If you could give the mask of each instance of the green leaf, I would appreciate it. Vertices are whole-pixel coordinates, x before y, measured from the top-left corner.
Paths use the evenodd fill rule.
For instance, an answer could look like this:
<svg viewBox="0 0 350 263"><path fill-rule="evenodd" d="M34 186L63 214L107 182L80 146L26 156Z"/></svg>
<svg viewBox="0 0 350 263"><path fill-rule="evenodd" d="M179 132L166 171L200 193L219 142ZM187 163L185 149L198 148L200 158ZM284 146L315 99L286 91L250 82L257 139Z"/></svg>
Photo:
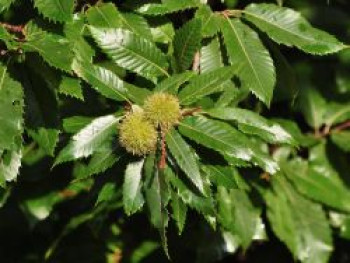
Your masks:
<svg viewBox="0 0 350 263"><path fill-rule="evenodd" d="M190 81L189 85L182 89L179 94L179 98L182 104L187 105L191 104L195 102L205 96L217 92L222 91L225 83L232 78L235 73L234 69L231 67L223 67L213 71L193 77Z"/></svg>
<svg viewBox="0 0 350 263"><path fill-rule="evenodd" d="M154 90L156 92L162 92L176 95L180 86L186 82L194 76L196 74L192 71L187 71L182 73L173 75L168 78L165 79L158 84Z"/></svg>
<svg viewBox="0 0 350 263"><path fill-rule="evenodd" d="M237 19L230 19L226 17L221 19L220 24L227 50L230 59L230 63L236 68L238 76L246 87L250 90L262 101L269 106L271 101L276 80L275 71L272 58L271 58L269 53L262 43L257 33Z"/></svg>
<svg viewBox="0 0 350 263"><path fill-rule="evenodd" d="M172 192L171 199L172 214L172 218L176 221L176 224L178 229L178 233L181 234L184 228L186 220L187 212L187 206L177 194L178 193Z"/></svg>
<svg viewBox="0 0 350 263"><path fill-rule="evenodd" d="M118 28L122 26L121 16L120 18L119 12L116 7L113 3L99 3L95 5L91 7L90 7L86 13L86 16L89 24L95 27L108 28Z"/></svg>
<svg viewBox="0 0 350 263"><path fill-rule="evenodd" d="M151 81L156 82L157 77L164 76L169 76L166 70L167 66L168 66L165 55L151 42L129 31L122 29L103 29L94 27L90 27L90 30L95 40L104 52L119 66L139 74L140 75L151 80Z"/></svg>
<svg viewBox="0 0 350 263"><path fill-rule="evenodd" d="M327 110L326 101L316 89L308 87L305 87L301 92L299 96L299 100L298 102L299 108L303 114L306 121L308 125L316 129L320 128L324 122L324 118L326 110Z"/></svg>
<svg viewBox="0 0 350 263"><path fill-rule="evenodd" d="M155 19L155 20L151 25L151 32L153 39L154 42L164 43L169 44L167 43L172 43L175 33L174 27L170 20L169 20L165 18L161 19Z"/></svg>
<svg viewBox="0 0 350 263"><path fill-rule="evenodd" d="M209 195L205 197L201 194L195 192L190 189L181 179L176 176L172 170L168 167L165 169L165 173L170 183L176 190L176 194L180 197L182 201L190 207L193 208L204 215L206 215L213 216L215 212L214 203L214 202L213 198Z"/></svg>
<svg viewBox="0 0 350 263"><path fill-rule="evenodd" d="M54 156L54 152L59 138L60 131L56 129L40 127L39 128L34 130L30 129L28 130L28 134L32 137L34 141L38 143L38 144L45 152L47 154L51 156Z"/></svg>
<svg viewBox="0 0 350 263"><path fill-rule="evenodd" d="M155 161L155 155L151 155L147 157L145 165L145 183L144 185L146 201L150 212L151 222L158 230L162 239L162 243L164 250L168 257L169 257L167 245L166 229L169 221L168 212L166 207L169 199L169 186L164 177L164 170L159 169Z"/></svg>
<svg viewBox="0 0 350 263"><path fill-rule="evenodd" d="M209 115L217 118L230 121L234 121L238 123L238 129L245 133L259 136L260 137L268 142L276 144L277 143L296 144L296 142L291 135L278 124L272 121L268 120L256 113L249 110L237 108L217 108L207 111Z"/></svg>
<svg viewBox="0 0 350 263"><path fill-rule="evenodd" d="M257 228L260 222L259 212L257 210L252 204L249 198L245 192L241 190L237 189L226 190L224 187L219 187L217 197L218 203L219 201L218 215L220 223L234 235L238 236L241 242L244 249L247 249L253 240Z"/></svg>
<svg viewBox="0 0 350 263"><path fill-rule="evenodd" d="M267 192L265 197L268 208L267 215L272 228L275 233L287 246L295 257L302 262L311 263L327 263L333 248L331 230L328 224L326 216L321 206L306 199L299 195L281 175L279 175L273 178L273 192Z"/></svg>
<svg viewBox="0 0 350 263"><path fill-rule="evenodd" d="M129 163L126 169L123 187L123 201L124 209L127 215L130 215L140 210L144 203L144 199L141 191L142 187L142 171L145 159L140 160Z"/></svg>
<svg viewBox="0 0 350 263"><path fill-rule="evenodd" d="M117 191L116 184L112 182L109 182L105 184L104 185L100 191L98 195L97 202L96 200L96 205L106 201L110 201L114 198L113 197Z"/></svg>
<svg viewBox="0 0 350 263"><path fill-rule="evenodd" d="M84 101L84 98L80 80L75 78L68 77L64 77L63 76L62 81L59 87L59 93L63 94L70 97L78 99L82 101Z"/></svg>
<svg viewBox="0 0 350 263"><path fill-rule="evenodd" d="M74 7L74 1L70 0L34 0L34 4L35 6L42 15L50 20L57 22L65 22L71 20Z"/></svg>
<svg viewBox="0 0 350 263"><path fill-rule="evenodd" d="M146 20L141 16L136 14L130 13L123 13L119 11L116 6L112 3L100 3L90 8L87 12L87 17L89 24L95 27L106 28L121 28L126 29L136 34L148 39L152 39L150 28Z"/></svg>
<svg viewBox="0 0 350 263"><path fill-rule="evenodd" d="M200 51L200 72L203 73L207 73L215 70L219 68L223 67L222 56L219 41L217 37L215 37L210 41L208 45L202 47Z"/></svg>
<svg viewBox="0 0 350 263"><path fill-rule="evenodd" d="M297 12L291 9L271 4L250 4L243 12L244 18L251 22L275 41L280 44L283 44L289 46L294 46L308 53L319 55L323 55L338 52L346 47L334 37L327 33L311 26L310 23Z"/></svg>
<svg viewBox="0 0 350 263"><path fill-rule="evenodd" d="M93 119L92 117L80 116L74 116L72 117L71 117L63 119L63 128L66 133L76 133L80 130L82 129L90 123L91 123Z"/></svg>
<svg viewBox="0 0 350 263"><path fill-rule="evenodd" d="M335 144L341 149L346 152L350 152L350 131L341 131L337 132L333 132L331 135L331 139L333 142Z"/></svg>
<svg viewBox="0 0 350 263"><path fill-rule="evenodd" d="M83 157L87 157L96 152L106 147L106 144L110 143L112 135L116 133L117 129L117 125L121 119L111 115L106 116L100 117L95 119L89 124L77 133L73 137L69 143L59 154L55 161L55 165L65 162L78 159Z"/></svg>
<svg viewBox="0 0 350 263"><path fill-rule="evenodd" d="M0 64L0 124L0 153L4 150L14 150L18 149L16 141L20 138L23 131L23 109L24 105L22 88L20 83L12 79L7 71L8 68Z"/></svg>
<svg viewBox="0 0 350 263"><path fill-rule="evenodd" d="M339 178L336 172L330 167L323 166L321 167L308 165L307 163L300 160L295 160L291 162L284 162L281 167L287 177L301 193L310 198L329 206L346 212L350 212L350 194L349 189L346 188L344 184Z"/></svg>
<svg viewBox="0 0 350 263"><path fill-rule="evenodd" d="M204 194L203 183L197 161L197 158L193 150L175 130L176 129L172 129L171 132L167 133L166 138L166 142L171 154L175 159L177 163L196 187L198 188L198 190Z"/></svg>
<svg viewBox="0 0 350 263"><path fill-rule="evenodd" d="M227 189L236 188L238 188L238 184L236 178L238 176L238 172L234 167L230 166L210 165L204 165L206 166L202 166L203 171L208 175L210 181L215 183L218 186L223 186Z"/></svg>
<svg viewBox="0 0 350 263"><path fill-rule="evenodd" d="M131 100L142 104L143 100L149 93L146 89L141 89L136 87L131 84L127 83L122 80L116 75L111 71L103 67L98 66L83 62L79 62L75 59L72 66L75 73L80 77L92 85L92 88L99 92L104 96L111 99L119 101L125 100L127 101Z"/></svg>
<svg viewBox="0 0 350 263"><path fill-rule="evenodd" d="M324 123L329 127L336 124L346 121L350 119L350 104L348 103L340 103L330 102L332 103L328 103L324 117Z"/></svg>
<svg viewBox="0 0 350 263"><path fill-rule="evenodd" d="M99 150L99 151L93 154L88 164L81 169L78 174L77 179L84 179L89 177L93 175L102 173L106 171L119 161L123 156L117 152L114 151L113 147L108 148L108 147L105 149Z"/></svg>
<svg viewBox="0 0 350 263"><path fill-rule="evenodd" d="M263 152L254 144L246 136L229 125L225 123L208 119L203 117L188 117L181 122L179 128L182 134L200 144L217 151L222 154L229 163L234 164L239 160L252 163L261 167L266 171L272 174L276 173L279 169L277 163L271 159L268 155Z"/></svg>
<svg viewBox="0 0 350 263"><path fill-rule="evenodd" d="M164 15L189 9L198 7L200 5L200 1L198 0L183 0L179 1L175 0L162 1L164 2L161 4L154 4L152 3L143 5L136 10L142 14L155 16L158 15Z"/></svg>
<svg viewBox="0 0 350 263"><path fill-rule="evenodd" d="M15 0L0 0L0 13L1 13L8 9Z"/></svg>
<svg viewBox="0 0 350 263"><path fill-rule="evenodd" d="M219 29L217 23L217 16L211 9L208 5L201 5L199 9L197 11L195 17L196 18L200 19L202 23L202 36L205 37L211 37L215 35L218 31Z"/></svg>
<svg viewBox="0 0 350 263"><path fill-rule="evenodd" d="M0 186L5 187L5 182L15 181L18 175L21 166L22 150L19 146L17 150L8 151L0 157Z"/></svg>
<svg viewBox="0 0 350 263"><path fill-rule="evenodd" d="M189 68L194 58L195 53L199 50L200 46L201 36L201 20L197 19L193 19L185 24L180 29L176 30L174 39L173 43L174 47L174 56L176 60L178 70L181 72Z"/></svg>
<svg viewBox="0 0 350 263"><path fill-rule="evenodd" d="M43 31L39 28L33 23L29 22L26 26L24 32L26 39L22 46L24 51L29 52L37 52L49 65L62 70L67 71L71 71L71 66L74 56L71 46L70 42L65 38L59 35L53 34Z"/></svg>

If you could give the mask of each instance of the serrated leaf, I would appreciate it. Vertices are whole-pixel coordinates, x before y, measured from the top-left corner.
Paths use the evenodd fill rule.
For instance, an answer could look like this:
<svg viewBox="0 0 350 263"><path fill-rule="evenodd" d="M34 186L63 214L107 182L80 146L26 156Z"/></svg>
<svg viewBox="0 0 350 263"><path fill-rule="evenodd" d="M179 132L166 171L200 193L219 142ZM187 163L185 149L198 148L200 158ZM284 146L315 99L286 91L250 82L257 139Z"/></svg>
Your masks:
<svg viewBox="0 0 350 263"><path fill-rule="evenodd" d="M43 31L34 24L35 23L29 22L24 29L24 33L26 37L26 41L22 45L23 50L27 52L36 52L50 65L56 68L66 71L70 71L72 62L74 57L71 46L70 42L65 38L59 35L54 34Z"/></svg>
<svg viewBox="0 0 350 263"><path fill-rule="evenodd" d="M295 160L288 162L284 162L281 167L287 177L301 193L310 198L329 206L346 212L350 212L350 195L349 190L345 187L343 182L339 179L337 173L329 167L323 166L321 170L320 167L309 165L307 163L300 160Z"/></svg>
<svg viewBox="0 0 350 263"><path fill-rule="evenodd" d="M200 192L204 194L203 183L200 173L199 167L196 159L197 159L195 154L193 150L179 134L179 133L174 130L176 129L172 129L171 132L167 133L166 138L166 142L171 154L175 159L177 163L196 187L197 187Z"/></svg>
<svg viewBox="0 0 350 263"><path fill-rule="evenodd" d="M195 17L201 20L202 22L202 36L205 37L211 37L215 35L218 31L219 29L217 23L217 14L214 13L208 5L201 5L199 9L197 11L195 15Z"/></svg>
<svg viewBox="0 0 350 263"><path fill-rule="evenodd" d="M84 98L80 80L75 78L67 77L63 77L61 83L59 87L59 93L84 101Z"/></svg>
<svg viewBox="0 0 350 263"><path fill-rule="evenodd" d="M200 51L200 72L203 73L207 73L215 70L219 68L223 67L222 56L219 41L217 37L214 37L207 45L202 47Z"/></svg>
<svg viewBox="0 0 350 263"><path fill-rule="evenodd" d="M268 120L256 113L245 109L235 108L229 108L216 108L212 110L207 111L209 115L213 117L229 121L234 121L238 123L238 129L245 133L255 135L260 137L268 142L276 144L280 143L291 144L296 144L296 142L292 136L277 123L275 123L272 121Z"/></svg>
<svg viewBox="0 0 350 263"><path fill-rule="evenodd" d="M20 83L12 79L7 71L8 71L8 68L0 64L0 124L0 151L7 150L14 150L18 149L17 143L17 139L20 138L23 131L23 108L24 104L23 99L23 93L22 88Z"/></svg>
<svg viewBox="0 0 350 263"><path fill-rule="evenodd" d="M166 1L162 1L164 2L161 4L154 4L152 3L143 5L136 10L142 14L155 16L158 15L164 15L189 9L198 7L200 5L200 1L196 0L184 0L180 1L174 0L170 0Z"/></svg>
<svg viewBox="0 0 350 263"><path fill-rule="evenodd" d="M217 151L223 155L228 162L233 164L238 160L240 160L252 163L261 167L266 171L272 174L276 173L279 169L277 163L271 159L268 155L264 153L244 135L231 126L225 123L208 119L203 117L188 117L181 122L179 128L180 132L187 137L207 147Z"/></svg>
<svg viewBox="0 0 350 263"><path fill-rule="evenodd" d="M47 154L51 156L54 156L54 152L59 138L60 131L56 129L45 128L43 127L39 127L38 129L34 130L28 129L28 133L33 139L45 152Z"/></svg>
<svg viewBox="0 0 350 263"><path fill-rule="evenodd" d="M22 150L20 146L19 146L17 150L8 151L0 157L0 186L5 187L5 182L8 182L16 180L18 173L19 175L19 170L21 166L22 152Z"/></svg>
<svg viewBox="0 0 350 263"><path fill-rule="evenodd" d="M274 63L268 51L264 46L259 38L258 34L238 19L230 19L226 17L220 20L220 25L227 51L230 59L230 63L236 68L238 76L246 87L250 90L262 101L269 106L271 101L276 80Z"/></svg>
<svg viewBox="0 0 350 263"><path fill-rule="evenodd" d="M122 29L103 29L94 27L90 27L90 30L95 40L104 52L118 65L124 68L132 71L156 83L157 77L164 76L170 76L166 70L168 65L164 54L151 42L129 31Z"/></svg>
<svg viewBox="0 0 350 263"><path fill-rule="evenodd" d="M173 40L175 33L174 27L172 23L167 19L163 18L164 19L157 19L152 23L151 24L151 32L153 39L154 42L167 43L171 43Z"/></svg>
<svg viewBox="0 0 350 263"><path fill-rule="evenodd" d="M236 188L238 188L238 184L236 178L238 174L238 172L235 168L231 166L211 165L205 165L201 167L203 168L202 169L208 176L210 181L214 183L218 186L223 186L227 189Z"/></svg>
<svg viewBox="0 0 350 263"><path fill-rule="evenodd" d="M317 90L313 88L307 87L305 87L301 92L299 97L299 101L298 102L299 108L303 114L305 119L309 126L310 126L316 129L319 129L324 122L324 119L325 113L327 109L325 100Z"/></svg>
<svg viewBox="0 0 350 263"><path fill-rule="evenodd" d="M186 82L194 76L196 74L192 71L187 71L182 73L173 75L168 78L167 78L162 81L155 87L154 91L157 92L162 92L176 95L180 86Z"/></svg>
<svg viewBox="0 0 350 263"><path fill-rule="evenodd" d="M180 197L182 201L190 207L193 208L204 215L214 216L215 211L213 198L209 194L206 198L200 194L196 193L189 188L181 179L176 176L172 170L168 167L165 169L165 173L167 176L171 185L176 189L176 194Z"/></svg>
<svg viewBox="0 0 350 263"><path fill-rule="evenodd" d="M104 96L111 99L119 101L123 101L124 100L129 101L131 100L142 104L143 98L147 96L149 92L147 89L141 89L136 87L131 84L127 83L122 80L116 75L111 71L103 67L93 65L89 63L81 62L74 60L72 67L75 73L80 77L92 85L92 89L93 88Z"/></svg>
<svg viewBox="0 0 350 263"><path fill-rule="evenodd" d="M0 13L1 13L8 9L15 0L0 0Z"/></svg>
<svg viewBox="0 0 350 263"><path fill-rule="evenodd" d="M90 7L86 13L86 17L88 21L89 24L95 27L108 28L118 28L122 26L121 16L120 18L119 12L116 7L113 3L99 3L95 5L91 7Z"/></svg>
<svg viewBox="0 0 350 263"><path fill-rule="evenodd" d="M331 230L328 224L326 216L321 206L306 199L299 195L283 177L279 175L273 178L273 184L274 192L270 192L266 193L265 197L268 208L267 215L273 230L277 236L285 243L295 257L302 262L311 263L327 263L333 249L332 242Z"/></svg>
<svg viewBox="0 0 350 263"><path fill-rule="evenodd" d="M77 133L73 137L67 146L63 149L61 151L55 161L55 165L65 162L78 159L83 157L87 157L105 147L110 142L112 135L116 133L117 129L117 125L120 120L121 119L111 115L101 117L97 118Z"/></svg>
<svg viewBox="0 0 350 263"><path fill-rule="evenodd" d="M100 3L90 8L87 12L87 17L89 24L95 27L106 28L121 28L126 29L136 34L148 39L152 39L150 28L146 20L142 16L132 13L124 13L119 11L116 6L112 3Z"/></svg>
<svg viewBox="0 0 350 263"><path fill-rule="evenodd" d="M346 152L350 152L350 131L341 131L337 132L333 132L331 135L331 138L332 142L338 146L341 149Z"/></svg>
<svg viewBox="0 0 350 263"><path fill-rule="evenodd" d="M174 55L177 65L177 67L180 72L185 70L189 68L194 58L195 53L199 50L200 46L201 36L201 20L197 19L193 19L180 28L181 29L176 30L174 39L173 43L174 47Z"/></svg>
<svg viewBox="0 0 350 263"><path fill-rule="evenodd" d="M181 234L184 228L186 220L187 214L187 206L177 194L178 193L172 192L171 197L172 217L176 222L177 227L178 229L178 233Z"/></svg>
<svg viewBox="0 0 350 263"><path fill-rule="evenodd" d="M126 169L125 174L123 188L123 201L124 209L127 215L130 215L138 211L142 207L144 203L144 199L141 191L142 187L142 171L145 159L140 160L129 163Z"/></svg>
<svg viewBox="0 0 350 263"><path fill-rule="evenodd" d="M34 2L35 6L42 15L52 21L65 22L71 20L74 7L74 1L72 0L34 0Z"/></svg>
<svg viewBox="0 0 350 263"><path fill-rule="evenodd" d="M228 230L234 235L237 235L244 249L247 249L253 240L257 227L260 222L259 213L257 209L253 206L249 198L245 192L239 189L234 189L228 190L223 187L219 187L218 191L217 198L219 202L219 209L218 215L220 223Z"/></svg>
<svg viewBox="0 0 350 263"><path fill-rule="evenodd" d="M80 116L74 116L72 117L71 117L63 119L63 128L66 133L76 133L87 125L92 122L93 118L92 117Z"/></svg>
<svg viewBox="0 0 350 263"><path fill-rule="evenodd" d="M243 12L244 18L251 22L275 41L280 44L283 44L289 46L294 46L308 53L319 55L323 55L337 52L345 48L345 45L340 42L334 37L327 33L311 26L310 23L297 12L292 9L271 4L252 4L247 6Z"/></svg>
<svg viewBox="0 0 350 263"><path fill-rule="evenodd" d="M223 67L213 71L193 77L190 81L189 85L182 89L179 94L179 98L182 104L187 105L191 104L202 98L207 95L223 90L224 84L232 78L235 73L234 69L231 67Z"/></svg>

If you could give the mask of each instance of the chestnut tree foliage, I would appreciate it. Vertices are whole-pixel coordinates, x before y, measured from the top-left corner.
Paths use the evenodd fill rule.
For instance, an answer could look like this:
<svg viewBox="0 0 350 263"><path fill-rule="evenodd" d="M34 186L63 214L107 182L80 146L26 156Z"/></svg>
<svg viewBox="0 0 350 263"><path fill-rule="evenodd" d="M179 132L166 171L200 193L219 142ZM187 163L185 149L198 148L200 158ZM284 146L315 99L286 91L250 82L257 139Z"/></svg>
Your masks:
<svg viewBox="0 0 350 263"><path fill-rule="evenodd" d="M305 263L327 263L335 254L336 244L350 239L350 130L350 68L349 37L350 16L345 11L350 5L344 1L252 1L160 0L156 1L0 0L0 222L1 239L22 240L18 248L10 242L0 254L1 262L38 262L44 260L55 262L137 262L153 258L150 262L215 262L230 254L247 253L257 244L277 243L290 258Z"/></svg>

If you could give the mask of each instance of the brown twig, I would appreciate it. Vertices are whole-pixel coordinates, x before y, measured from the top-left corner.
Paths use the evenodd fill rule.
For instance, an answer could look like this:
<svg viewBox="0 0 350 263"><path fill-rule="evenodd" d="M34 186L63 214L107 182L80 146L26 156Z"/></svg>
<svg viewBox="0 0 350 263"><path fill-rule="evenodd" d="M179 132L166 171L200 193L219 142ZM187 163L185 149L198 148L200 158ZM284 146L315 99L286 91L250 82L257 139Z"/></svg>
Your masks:
<svg viewBox="0 0 350 263"><path fill-rule="evenodd" d="M166 148L165 133L162 128L161 131L161 154L159 164L159 169L163 169L162 170L166 168L166 159L167 155Z"/></svg>
<svg viewBox="0 0 350 263"><path fill-rule="evenodd" d="M191 116L198 112L201 112L202 111L201 107L198 107L190 109L185 109L182 113L182 117Z"/></svg>
<svg viewBox="0 0 350 263"><path fill-rule="evenodd" d="M24 28L24 26L22 25L13 25L1 22L0 23L1 27L2 26L6 29L11 32L18 33L22 33Z"/></svg>
<svg viewBox="0 0 350 263"><path fill-rule="evenodd" d="M333 128L332 127L332 131L340 131L344 130L348 128L350 128L350 120L349 120L345 122L336 126Z"/></svg>
<svg viewBox="0 0 350 263"><path fill-rule="evenodd" d="M201 52L197 51L194 56L193 64L192 66L192 70L196 72L199 72L200 66L200 53Z"/></svg>

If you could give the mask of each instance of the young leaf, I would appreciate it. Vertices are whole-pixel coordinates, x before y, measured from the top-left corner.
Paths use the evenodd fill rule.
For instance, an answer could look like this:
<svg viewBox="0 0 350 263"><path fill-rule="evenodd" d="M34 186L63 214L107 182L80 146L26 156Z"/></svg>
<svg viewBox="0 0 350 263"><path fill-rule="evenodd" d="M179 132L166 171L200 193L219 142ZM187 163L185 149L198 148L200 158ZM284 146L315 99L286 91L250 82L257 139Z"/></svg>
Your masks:
<svg viewBox="0 0 350 263"><path fill-rule="evenodd" d="M328 224L326 216L321 206L306 199L297 193L291 186L283 176L279 175L273 178L273 184L274 192L267 192L265 197L268 208L267 215L273 230L278 237L284 242L296 258L302 262L310 263L314 262L327 263L333 248L331 230Z"/></svg>
<svg viewBox="0 0 350 263"><path fill-rule="evenodd" d="M279 169L277 163L271 159L268 155L264 153L245 136L231 126L225 123L208 119L203 117L188 117L181 122L179 128L181 133L187 137L207 147L217 151L222 154L229 163L234 163L238 160L240 160L252 163L261 167L266 171L272 174L276 173Z"/></svg>
<svg viewBox="0 0 350 263"><path fill-rule="evenodd" d="M275 41L280 44L283 44L289 46L294 46L308 53L319 55L323 55L337 52L345 48L345 45L340 42L334 37L327 33L311 26L308 21L297 12L291 9L271 4L250 4L243 12L244 18L251 22Z"/></svg>
<svg viewBox="0 0 350 263"><path fill-rule="evenodd" d="M17 138L21 138L21 136L23 129L23 109L24 105L22 88L20 83L12 79L7 71L8 68L0 64L0 124L0 151L7 150L17 149L17 145L16 142Z"/></svg>
<svg viewBox="0 0 350 263"><path fill-rule="evenodd" d="M231 67L223 67L213 71L193 77L190 81L189 85L182 89L179 94L179 98L182 104L187 105L191 104L195 102L205 96L222 90L226 82L232 78L235 73L234 69Z"/></svg>
<svg viewBox="0 0 350 263"><path fill-rule="evenodd" d="M167 134L166 139L167 145L172 155L175 159L177 163L180 167L185 173L188 177L198 189L198 190L204 194L203 183L200 173L199 167L197 163L196 157L193 150L190 147L177 132L173 129L172 131Z"/></svg>
<svg viewBox="0 0 350 263"><path fill-rule="evenodd" d="M269 106L271 101L276 80L275 69L272 58L271 58L269 53L262 43L257 33L237 19L231 19L227 17L220 19L220 26L222 31L228 54L230 59L230 63L236 68L238 76L246 87L250 90L262 101Z"/></svg>
<svg viewBox="0 0 350 263"><path fill-rule="evenodd" d="M74 7L74 1L70 0L34 0L34 4L38 10L42 15L50 20L57 22L65 22L71 20Z"/></svg>
<svg viewBox="0 0 350 263"><path fill-rule="evenodd" d="M142 207L144 203L144 199L141 191L142 187L142 171L145 159L140 160L129 163L126 169L123 187L123 201L124 209L127 215L130 215L138 211Z"/></svg>
<svg viewBox="0 0 350 263"><path fill-rule="evenodd" d="M119 66L137 73L144 77L156 83L157 77L164 76L170 76L166 70L168 65L164 54L151 42L129 31L122 29L103 29L94 27L90 27L90 30L95 40L104 52Z"/></svg>
<svg viewBox="0 0 350 263"><path fill-rule="evenodd" d="M101 117L97 118L73 136L72 140L69 143L59 154L55 161L55 165L65 162L78 159L83 157L87 157L97 151L106 147L106 143L109 143L112 135L116 133L117 129L117 125L121 119L111 115Z"/></svg>
<svg viewBox="0 0 350 263"><path fill-rule="evenodd" d="M201 36L201 21L198 19L193 19L187 23L181 28L176 31L173 43L174 47L174 56L176 60L178 70L181 72L189 68L192 63L195 54L198 50L200 46Z"/></svg>
<svg viewBox="0 0 350 263"><path fill-rule="evenodd" d="M268 142L276 144L277 143L296 144L296 143L292 136L278 124L266 119L259 115L254 112L248 110L236 108L217 108L208 111L209 115L220 119L232 121L237 121L239 130L245 133L250 134L256 135L260 137Z"/></svg>

